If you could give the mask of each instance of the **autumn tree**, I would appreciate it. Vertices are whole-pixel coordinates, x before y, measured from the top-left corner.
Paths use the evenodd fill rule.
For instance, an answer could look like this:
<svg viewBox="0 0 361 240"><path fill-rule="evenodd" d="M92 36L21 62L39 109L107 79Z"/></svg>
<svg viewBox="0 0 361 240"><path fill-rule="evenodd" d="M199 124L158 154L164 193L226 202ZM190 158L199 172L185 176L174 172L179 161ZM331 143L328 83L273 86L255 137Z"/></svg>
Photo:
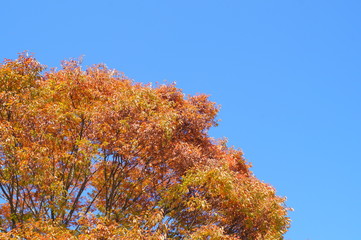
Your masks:
<svg viewBox="0 0 361 240"><path fill-rule="evenodd" d="M32 56L20 54L17 60L5 59L0 68L0 191L2 200L0 214L1 238L6 239L245 239L282 239L289 226L288 209L284 203L285 199L276 195L274 188L256 178L252 173L240 150L227 147L225 140L213 140L206 131L217 124L215 118L219 108L206 95L186 96L173 84L154 87L134 82L115 70L110 70L104 65L96 65L83 70L77 60L64 61L60 70L47 70Z"/></svg>

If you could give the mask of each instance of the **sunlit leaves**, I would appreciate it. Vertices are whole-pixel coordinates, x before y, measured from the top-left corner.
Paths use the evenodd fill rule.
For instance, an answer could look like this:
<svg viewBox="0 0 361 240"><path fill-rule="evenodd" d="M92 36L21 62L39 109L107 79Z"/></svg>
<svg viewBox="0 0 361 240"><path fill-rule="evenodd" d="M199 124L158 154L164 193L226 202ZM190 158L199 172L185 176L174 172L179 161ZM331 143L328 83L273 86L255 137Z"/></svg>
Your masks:
<svg viewBox="0 0 361 240"><path fill-rule="evenodd" d="M217 125L216 116L219 107L208 100L206 95L186 96L174 84L155 86L135 83L116 71L108 69L105 65L96 65L83 70L78 60L64 61L61 69L44 72L44 68L32 57L22 53L17 60L6 60L0 66L0 193L4 202L1 206L0 223L3 232L1 237L10 239L16 237L31 239L240 239L281 239L289 226L284 199L276 196L273 188L255 178L250 171L241 151L227 147L225 140L214 140L207 135L209 128Z"/></svg>

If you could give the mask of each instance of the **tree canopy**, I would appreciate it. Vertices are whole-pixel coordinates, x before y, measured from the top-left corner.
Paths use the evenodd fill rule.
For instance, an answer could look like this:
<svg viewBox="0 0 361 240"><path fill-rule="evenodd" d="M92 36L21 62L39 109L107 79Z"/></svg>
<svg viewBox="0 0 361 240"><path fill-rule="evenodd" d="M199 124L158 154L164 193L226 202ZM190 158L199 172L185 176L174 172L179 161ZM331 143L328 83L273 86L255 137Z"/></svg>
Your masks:
<svg viewBox="0 0 361 240"><path fill-rule="evenodd" d="M0 193L1 197L0 216L1 238L8 239L245 239L282 239L290 224L284 198L276 195L274 188L256 178L253 174L241 151L227 146L225 140L215 140L208 135L208 130L217 124L216 118L219 108L204 95L186 96L173 84L153 86L134 82L117 71L107 68L104 64L95 65L83 70L79 61L75 60L64 61L61 69L48 70L32 56L21 54L16 60L5 59L0 66Z"/></svg>

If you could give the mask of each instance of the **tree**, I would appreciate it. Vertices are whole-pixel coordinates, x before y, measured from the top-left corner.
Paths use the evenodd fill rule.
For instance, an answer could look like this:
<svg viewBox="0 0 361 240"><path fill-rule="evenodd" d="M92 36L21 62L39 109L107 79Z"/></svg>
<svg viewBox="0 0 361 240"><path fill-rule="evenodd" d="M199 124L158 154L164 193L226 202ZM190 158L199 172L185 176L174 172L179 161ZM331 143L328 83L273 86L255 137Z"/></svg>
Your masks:
<svg viewBox="0 0 361 240"><path fill-rule="evenodd" d="M96 65L83 70L78 60L63 61L61 70L47 70L32 56L20 54L17 60L5 59L0 68L0 190L2 201L0 213L1 238L10 239L221 239L282 239L290 224L284 198L278 197L271 186L258 180L252 173L240 150L227 147L225 140L213 140L207 133L208 129L217 125L215 118L219 107L209 100L206 95L186 96L173 84L154 87L134 82L116 71L108 69L105 65Z"/></svg>

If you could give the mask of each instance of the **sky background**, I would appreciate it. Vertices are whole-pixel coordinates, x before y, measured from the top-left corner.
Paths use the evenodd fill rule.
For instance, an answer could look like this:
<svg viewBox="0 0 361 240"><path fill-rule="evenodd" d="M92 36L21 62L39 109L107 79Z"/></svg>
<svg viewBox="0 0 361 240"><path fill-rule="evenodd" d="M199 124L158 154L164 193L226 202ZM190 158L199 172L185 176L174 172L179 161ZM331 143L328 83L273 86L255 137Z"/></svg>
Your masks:
<svg viewBox="0 0 361 240"><path fill-rule="evenodd" d="M140 82L174 82L187 94L206 93L211 95L210 99L221 105L221 111L218 118L222 120L217 128L211 130L210 136L229 138L229 144L242 149L248 161L252 162L255 175L276 188L279 195L288 197L287 205L295 209L291 214L292 226L285 238L292 240L360 240L361 181L361 1L355 0L216 0L152 0L112 0L92 1L46 0L0 1L0 58L16 58L17 53L27 50L34 53L40 62L51 67L59 67L61 60L84 55L84 65L104 63L125 73L128 77Z"/></svg>

